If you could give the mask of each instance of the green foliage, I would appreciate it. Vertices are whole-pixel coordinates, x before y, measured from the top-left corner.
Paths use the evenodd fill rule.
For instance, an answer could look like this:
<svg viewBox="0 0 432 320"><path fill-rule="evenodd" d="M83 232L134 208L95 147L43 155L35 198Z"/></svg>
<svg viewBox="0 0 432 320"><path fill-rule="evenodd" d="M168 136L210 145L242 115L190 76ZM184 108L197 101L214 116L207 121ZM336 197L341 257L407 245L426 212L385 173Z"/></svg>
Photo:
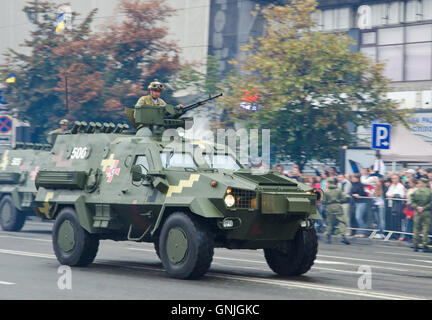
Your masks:
<svg viewBox="0 0 432 320"><path fill-rule="evenodd" d="M353 42L347 35L323 33L314 30L315 25L311 18L311 13L316 10L316 0L292 0L289 5L281 6L271 5L262 11L266 20L265 36L249 42L242 50L245 54L242 58L232 62L236 67L237 72L229 77L223 104L227 121L239 121L245 123L246 127L263 128L271 128L271 142L275 149L275 157L279 160L288 158L302 166L309 160L336 159L341 146L348 145L353 142L354 137L348 130L347 124L368 125L374 120L379 119L390 123L403 122L404 112L398 109L398 105L386 97L389 80L383 76L383 65L373 63L362 54L350 52L349 47ZM241 89L250 91L259 90L258 111L254 112L239 107L243 98Z"/></svg>
<svg viewBox="0 0 432 320"><path fill-rule="evenodd" d="M168 31L160 25L174 11L165 5L164 1L122 0L117 11L125 17L120 21L105 25L103 31L92 33L90 27L96 13L96 8L77 24L77 14L73 12L73 28L56 33L57 11L61 4L50 1L28 2L23 10L27 15L39 17L30 21L33 25L30 39L26 40L24 46L31 52L27 55L10 49L6 54L6 63L0 67L0 77L5 79L8 74L15 73L17 82L8 84L4 94L11 108L18 108L25 120L31 121L35 140L45 141L45 133L57 127L59 119L98 121L126 121L124 114L124 107L134 105L140 96L146 94L147 84L155 78L165 82L179 69L178 54L179 50L176 45L165 40Z"/></svg>

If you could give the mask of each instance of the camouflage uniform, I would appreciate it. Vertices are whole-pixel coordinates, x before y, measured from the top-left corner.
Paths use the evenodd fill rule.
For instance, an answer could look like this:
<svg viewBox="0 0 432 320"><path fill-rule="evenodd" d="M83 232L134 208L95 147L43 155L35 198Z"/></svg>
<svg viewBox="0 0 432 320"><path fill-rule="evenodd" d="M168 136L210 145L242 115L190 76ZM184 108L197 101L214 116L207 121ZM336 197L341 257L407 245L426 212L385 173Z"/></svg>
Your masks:
<svg viewBox="0 0 432 320"><path fill-rule="evenodd" d="M336 233L344 234L346 229L346 224L343 213L343 209L341 205L345 200L345 197L342 191L334 185L329 185L328 190L324 192L323 204L326 204L327 222L327 234L332 236L333 230L336 226L338 230Z"/></svg>
<svg viewBox="0 0 432 320"><path fill-rule="evenodd" d="M349 241L345 238L346 227L346 223L341 204L345 201L345 197L342 191L336 185L337 181L332 177L329 181L328 190L324 192L323 199L323 203L326 204L327 222L327 229L326 231L327 235L328 243L331 243L331 236L333 233L337 234L341 234L343 243L349 244Z"/></svg>
<svg viewBox="0 0 432 320"><path fill-rule="evenodd" d="M413 244L415 248L420 244L420 231L423 235L423 244L425 248L428 242L428 237L430 229L431 218L432 200L432 192L429 187L424 186L419 188L412 194L411 199L411 205L416 211L414 217L414 231ZM423 207L423 211L418 213L417 209L419 207Z"/></svg>
<svg viewBox="0 0 432 320"><path fill-rule="evenodd" d="M64 134L66 130L61 129L63 128L60 128L53 130L48 133L47 141L51 144L55 144L54 143L58 135ZM58 123L61 125L68 125L69 123L69 121L65 119L63 119Z"/></svg>
<svg viewBox="0 0 432 320"><path fill-rule="evenodd" d="M138 101L135 106L136 107L140 107L144 105L150 105L161 106L165 106L166 104L166 103L163 99L159 98L157 98L157 102L155 104L152 97L150 96L152 95L148 95L146 96L142 96Z"/></svg>

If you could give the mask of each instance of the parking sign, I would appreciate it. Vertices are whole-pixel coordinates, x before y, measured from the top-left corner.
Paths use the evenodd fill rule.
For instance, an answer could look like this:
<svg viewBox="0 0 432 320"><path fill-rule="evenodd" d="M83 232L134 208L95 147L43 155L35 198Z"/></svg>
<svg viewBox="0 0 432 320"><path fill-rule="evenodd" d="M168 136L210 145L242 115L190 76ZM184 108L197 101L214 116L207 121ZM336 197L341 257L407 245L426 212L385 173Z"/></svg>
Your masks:
<svg viewBox="0 0 432 320"><path fill-rule="evenodd" d="M372 149L389 149L390 147L390 143L391 125L387 124L373 124L372 127Z"/></svg>

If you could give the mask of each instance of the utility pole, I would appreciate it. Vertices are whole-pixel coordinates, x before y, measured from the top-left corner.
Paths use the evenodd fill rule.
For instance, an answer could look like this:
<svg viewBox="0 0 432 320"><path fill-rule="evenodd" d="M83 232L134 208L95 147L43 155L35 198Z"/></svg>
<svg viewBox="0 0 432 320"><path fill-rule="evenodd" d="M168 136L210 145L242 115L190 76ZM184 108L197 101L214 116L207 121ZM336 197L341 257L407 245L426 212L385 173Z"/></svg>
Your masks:
<svg viewBox="0 0 432 320"><path fill-rule="evenodd" d="M67 74L66 72L65 79L65 95L66 109L67 113L69 111L68 104L68 79Z"/></svg>

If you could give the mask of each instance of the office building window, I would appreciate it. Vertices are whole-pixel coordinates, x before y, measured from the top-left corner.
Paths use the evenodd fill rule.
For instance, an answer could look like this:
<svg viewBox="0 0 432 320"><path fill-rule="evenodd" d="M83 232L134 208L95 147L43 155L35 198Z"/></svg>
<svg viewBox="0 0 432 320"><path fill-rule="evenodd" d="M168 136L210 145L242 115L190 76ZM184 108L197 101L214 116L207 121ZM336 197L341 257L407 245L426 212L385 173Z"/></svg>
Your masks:
<svg viewBox="0 0 432 320"><path fill-rule="evenodd" d="M369 30L364 30L361 35L360 51L373 60L386 63L384 74L394 82L401 81L413 81L432 80L432 24L421 24L402 27L385 28Z"/></svg>

